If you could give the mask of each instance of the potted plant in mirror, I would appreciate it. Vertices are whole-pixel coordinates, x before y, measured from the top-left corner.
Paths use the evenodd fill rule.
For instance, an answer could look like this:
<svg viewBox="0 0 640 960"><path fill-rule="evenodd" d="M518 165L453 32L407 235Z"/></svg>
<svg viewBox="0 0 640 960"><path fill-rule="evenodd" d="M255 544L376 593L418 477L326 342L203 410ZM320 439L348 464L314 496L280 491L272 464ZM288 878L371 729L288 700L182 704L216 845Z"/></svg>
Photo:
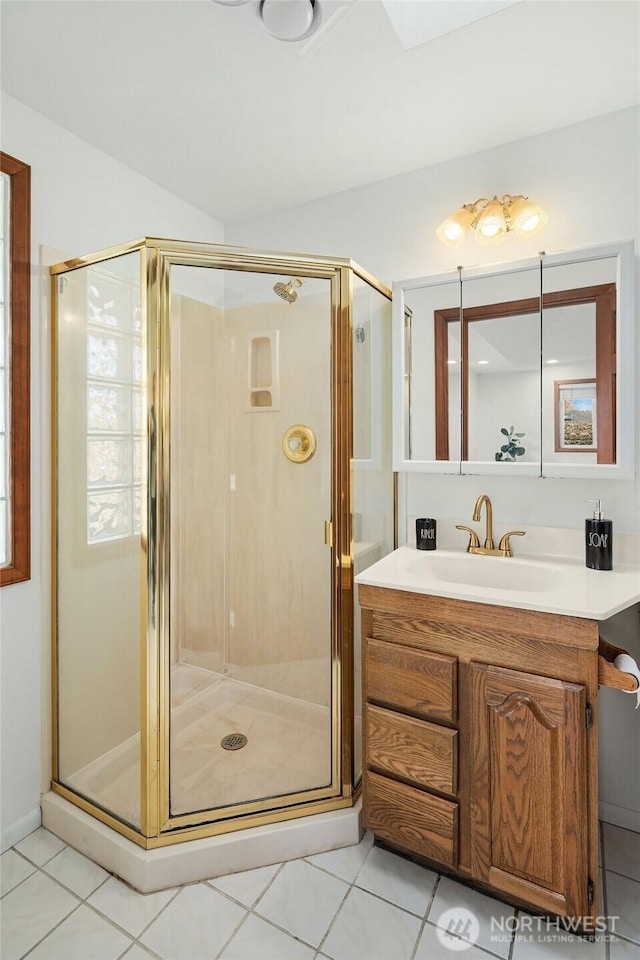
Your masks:
<svg viewBox="0 0 640 960"><path fill-rule="evenodd" d="M516 458L524 455L526 451L521 442L526 433L522 432L514 432L513 424L507 431L506 427L501 428L501 432L506 438L506 442L501 447L499 451L495 453L495 461L510 462L516 462Z"/></svg>

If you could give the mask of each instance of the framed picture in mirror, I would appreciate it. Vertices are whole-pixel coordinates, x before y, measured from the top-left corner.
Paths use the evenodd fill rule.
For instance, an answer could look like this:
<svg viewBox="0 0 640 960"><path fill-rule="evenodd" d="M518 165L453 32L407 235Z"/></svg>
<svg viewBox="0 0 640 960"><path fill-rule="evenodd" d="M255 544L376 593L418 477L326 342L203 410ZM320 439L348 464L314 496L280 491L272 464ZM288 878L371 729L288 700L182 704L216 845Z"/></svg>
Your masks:
<svg viewBox="0 0 640 960"><path fill-rule="evenodd" d="M597 437L596 378L585 380L554 381L555 441L555 452L597 452L598 448Z"/></svg>

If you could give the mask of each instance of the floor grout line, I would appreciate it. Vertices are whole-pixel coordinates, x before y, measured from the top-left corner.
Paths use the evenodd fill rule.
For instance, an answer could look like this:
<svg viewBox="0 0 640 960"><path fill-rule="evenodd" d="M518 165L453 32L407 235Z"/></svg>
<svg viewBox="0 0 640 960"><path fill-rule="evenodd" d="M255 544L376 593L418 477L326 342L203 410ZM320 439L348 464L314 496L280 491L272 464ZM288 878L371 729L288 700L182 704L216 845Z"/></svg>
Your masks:
<svg viewBox="0 0 640 960"><path fill-rule="evenodd" d="M519 927L520 909L516 909L514 914L516 922L515 921L514 929L512 935L509 952L507 960L513 960L515 950L516 940L516 933Z"/></svg>
<svg viewBox="0 0 640 960"><path fill-rule="evenodd" d="M426 925L428 916L434 899L440 882L441 875L437 873L429 900L426 907L414 946L410 960L414 960L417 951Z"/></svg>
<svg viewBox="0 0 640 960"><path fill-rule="evenodd" d="M216 960L223 954L227 947L245 923L250 915L250 911L245 908L245 913L244 915L235 927L231 934L223 944L220 950L216 954Z"/></svg>
<svg viewBox="0 0 640 960"><path fill-rule="evenodd" d="M607 872L631 881L631 882L640 884L640 879L627 875L629 874L622 873L618 870L614 870L608 867L606 871Z"/></svg>
<svg viewBox="0 0 640 960"><path fill-rule="evenodd" d="M423 916L359 884L358 880L376 845L372 843L350 881L321 865L311 862L310 856L280 863L272 876L249 907L214 886L217 877L180 885L155 916L135 936L88 901L112 878L124 882L110 873L83 897L63 881L47 872L47 867L67 849L75 849L67 843L41 864L37 864L14 846L8 849L16 853L33 871L3 895L3 900L38 873L58 886L77 901L76 905L23 954L21 960L25 960L37 947L78 911L83 904L104 921L128 939L128 944L118 960L123 960L135 944L159 960L163 958L143 943L141 938L169 907L186 887L201 883L243 910L244 914L216 956L221 956L250 916L254 916L313 951L315 960L321 959L324 946L353 889L368 894L414 918L420 919L421 923L411 955L414 960L426 926L438 928L429 918L443 875L437 874ZM298 860L346 886L346 891L318 945L309 942L269 918L257 912L260 902L287 865ZM599 848L602 873L602 913L608 917L607 873L619 876L633 883L639 883L636 879L618 871L607 869L607 855L603 823L599 822ZM511 936L508 954L499 960L513 960L517 942L514 929ZM637 941L614 933L617 940L637 946ZM475 943L476 948L488 957L500 956ZM606 939L605 958L610 960L610 942ZM521 911L515 910L515 916L518 921Z"/></svg>
<svg viewBox="0 0 640 960"><path fill-rule="evenodd" d="M333 917L319 943L315 950L319 953L324 946L338 917L341 912L346 901L354 888L352 884L347 886L346 892L333 916Z"/></svg>
<svg viewBox="0 0 640 960"><path fill-rule="evenodd" d="M26 952L20 956L20 960L25 960L33 950L34 950L68 919L79 910L83 903L79 902L76 906L57 923L44 934L36 943L32 944Z"/></svg>

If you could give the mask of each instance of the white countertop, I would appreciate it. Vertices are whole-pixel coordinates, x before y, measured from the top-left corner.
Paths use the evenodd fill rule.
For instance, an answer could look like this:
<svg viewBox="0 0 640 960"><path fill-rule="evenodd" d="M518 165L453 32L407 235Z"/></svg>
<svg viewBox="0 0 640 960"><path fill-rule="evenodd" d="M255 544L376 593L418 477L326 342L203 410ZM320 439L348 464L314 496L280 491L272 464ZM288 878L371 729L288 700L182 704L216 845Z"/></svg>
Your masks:
<svg viewBox="0 0 640 960"><path fill-rule="evenodd" d="M355 583L475 602L533 610L602 621L640 601L640 567L614 563L613 571L593 571L576 560L554 557L503 558L469 554L450 550L422 551L403 545L356 576Z"/></svg>

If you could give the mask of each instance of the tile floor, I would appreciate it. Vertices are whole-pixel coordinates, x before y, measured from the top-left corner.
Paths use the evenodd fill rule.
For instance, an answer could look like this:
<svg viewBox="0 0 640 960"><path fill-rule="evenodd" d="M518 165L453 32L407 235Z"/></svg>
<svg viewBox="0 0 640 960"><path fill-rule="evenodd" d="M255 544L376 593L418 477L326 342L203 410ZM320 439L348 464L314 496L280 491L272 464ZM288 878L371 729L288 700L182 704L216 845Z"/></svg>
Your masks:
<svg viewBox="0 0 640 960"><path fill-rule="evenodd" d="M114 960L151 960L321 960L447 960L458 955L472 960L555 960L640 960L640 835L604 824L602 881L606 906L602 912L615 917L616 941L546 940L547 931L492 937L491 918L508 929L518 913L510 907L373 845L368 833L358 846L147 895L140 895L40 827L0 858L2 884L0 906L2 960ZM475 915L474 946L441 931L445 910L464 907Z"/></svg>

